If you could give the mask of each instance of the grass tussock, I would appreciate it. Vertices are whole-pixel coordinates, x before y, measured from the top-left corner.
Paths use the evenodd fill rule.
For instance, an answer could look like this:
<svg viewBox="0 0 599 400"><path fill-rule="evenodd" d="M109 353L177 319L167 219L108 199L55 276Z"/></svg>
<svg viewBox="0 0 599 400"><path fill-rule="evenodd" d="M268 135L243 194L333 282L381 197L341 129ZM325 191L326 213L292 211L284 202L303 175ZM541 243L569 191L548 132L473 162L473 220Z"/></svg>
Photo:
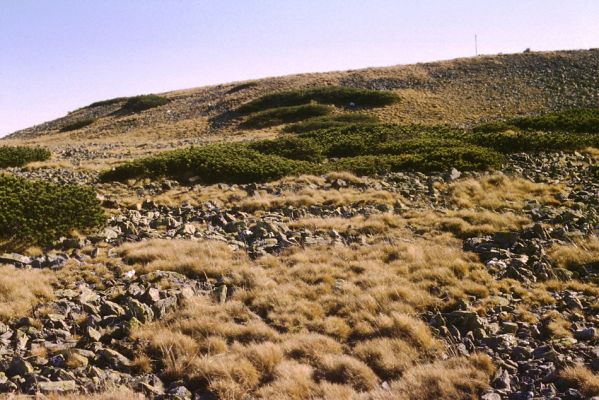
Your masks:
<svg viewBox="0 0 599 400"><path fill-rule="evenodd" d="M181 240L166 241L158 239L154 239L149 241L125 244L118 249L119 253L127 263L134 264L140 273L144 273L161 270L178 272L197 279L214 280L221 277L228 277L232 284L246 285L255 279L249 266L247 258L244 254L234 252L224 243L213 241L204 241L200 242Z"/></svg>
<svg viewBox="0 0 599 400"><path fill-rule="evenodd" d="M432 362L443 354L444 347L417 316L420 311L446 307L466 295L485 298L492 286L492 279L474 257L462 251L459 241L447 236L414 240L402 240L398 227L385 232L387 240L370 246L293 248L280 255L251 260L222 244L209 242L153 241L121 246L119 253L135 268L143 271L170 270L213 281L222 276L229 290L226 301L222 303L211 297L195 298L177 312L149 325L140 327L133 335L144 344L142 353L152 360L151 369L162 372L170 380L181 379L224 399L234 399L249 395L260 398L302 398L336 396L351 398L359 393L375 393L382 380L397 381L423 363Z"/></svg>
<svg viewBox="0 0 599 400"><path fill-rule="evenodd" d="M570 366L561 371L560 376L565 382L580 390L583 395L589 398L595 396L599 396L599 375L582 366Z"/></svg>
<svg viewBox="0 0 599 400"><path fill-rule="evenodd" d="M5 322L15 318L30 315L36 305L49 300L53 298L53 293L51 285L51 277L47 274L38 270L27 270L17 269L11 266L0 266L0 320Z"/></svg>
<svg viewBox="0 0 599 400"><path fill-rule="evenodd" d="M452 202L457 208L483 209L495 211L512 210L520 210L525 206L526 202L535 201L545 205L556 205L560 204L556 196L563 193L563 188L556 185L538 184L522 178L510 177L499 173L477 179L469 179L453 183L448 187Z"/></svg>
<svg viewBox="0 0 599 400"><path fill-rule="evenodd" d="M567 245L556 245L551 248L548 253L550 259L558 268L564 268L584 274L586 268L597 268L599 265L599 238L595 237L591 237L591 238Z"/></svg>
<svg viewBox="0 0 599 400"><path fill-rule="evenodd" d="M488 235L496 232L508 230L518 230L531 222L527 217L510 212L498 213L486 210L476 211L467 209L465 210L450 210L443 212L412 210L408 211L402 215L408 222L408 226L413 227L417 231L422 231L427 232L433 230L437 230L451 233L457 237L464 238L481 235Z"/></svg>

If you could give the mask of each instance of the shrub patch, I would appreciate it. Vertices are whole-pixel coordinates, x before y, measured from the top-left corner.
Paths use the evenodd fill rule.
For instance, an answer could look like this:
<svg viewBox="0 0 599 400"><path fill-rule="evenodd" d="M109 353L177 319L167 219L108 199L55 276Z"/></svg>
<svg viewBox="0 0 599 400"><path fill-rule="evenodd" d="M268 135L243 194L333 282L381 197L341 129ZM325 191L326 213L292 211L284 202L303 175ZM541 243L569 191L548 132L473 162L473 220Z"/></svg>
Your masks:
<svg viewBox="0 0 599 400"><path fill-rule="evenodd" d="M7 175L0 175L0 238L16 246L23 245L49 245L63 236L68 236L71 230L87 231L93 228L101 226L105 221L104 213L92 189L75 185L56 185L41 181L33 181Z"/></svg>
<svg viewBox="0 0 599 400"><path fill-rule="evenodd" d="M39 147L13 146L0 146L0 168L15 167L20 167L30 162L39 161L46 161L51 157L51 153L46 149Z"/></svg>

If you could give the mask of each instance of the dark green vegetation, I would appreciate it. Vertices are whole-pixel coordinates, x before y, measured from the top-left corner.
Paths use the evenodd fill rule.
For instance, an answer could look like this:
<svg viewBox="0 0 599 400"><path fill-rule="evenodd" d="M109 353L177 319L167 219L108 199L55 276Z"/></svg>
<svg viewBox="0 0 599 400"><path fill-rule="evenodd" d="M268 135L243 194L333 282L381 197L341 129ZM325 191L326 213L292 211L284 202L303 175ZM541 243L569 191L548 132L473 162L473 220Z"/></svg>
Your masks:
<svg viewBox="0 0 599 400"><path fill-rule="evenodd" d="M256 113L249 116L244 122L240 124L240 127L244 129L258 129L285 124L286 123L301 121L309 118L323 116L332 113L334 108L329 106L316 104L308 104L304 105L277 108Z"/></svg>
<svg viewBox="0 0 599 400"><path fill-rule="evenodd" d="M516 130L558 131L565 132L590 133L599 133L599 109L581 109L579 110L570 110L531 117L525 117L515 118L504 121L480 125L475 130L479 132L500 132L508 130Z"/></svg>
<svg viewBox="0 0 599 400"><path fill-rule="evenodd" d="M318 173L344 170L366 175L409 169L425 171L444 170L451 166L464 170L477 170L500 167L502 155L489 149L460 141L431 136L446 131L446 128L405 127L389 125L356 125L296 135L283 136L274 140L259 141L247 144L241 143L221 144L168 152L127 163L101 175L102 180L123 180L148 177L169 177L181 180L195 177L202 183L228 182L233 183L261 182L280 178L287 175Z"/></svg>
<svg viewBox="0 0 599 400"><path fill-rule="evenodd" d="M0 146L0 168L15 167L20 167L30 162L39 161L46 161L51 157L51 153L46 149L38 147L14 146Z"/></svg>
<svg viewBox="0 0 599 400"><path fill-rule="evenodd" d="M92 189L74 185L55 185L42 181L33 181L6 175L0 175L0 240L14 247L34 245L49 245L63 236L68 236L73 229L84 231L103 225L105 221L104 213Z"/></svg>
<svg viewBox="0 0 599 400"><path fill-rule="evenodd" d="M312 118L286 126L283 130L284 132L293 133L300 133L349 125L364 124L374 124L379 122L378 118L364 114L354 113L349 113L347 114L338 114Z"/></svg>
<svg viewBox="0 0 599 400"><path fill-rule="evenodd" d="M129 98L126 97L116 97L118 98L109 99L96 102L92 103L84 108L91 108L95 107L106 106L116 104L122 102L123 102Z"/></svg>
<svg viewBox="0 0 599 400"><path fill-rule="evenodd" d="M135 113L167 104L171 101L166 98L156 95L142 95L129 98L123 106L120 111L126 113Z"/></svg>
<svg viewBox="0 0 599 400"><path fill-rule="evenodd" d="M238 183L260 182L278 179L285 176L319 171L318 165L303 161L293 160L274 155L264 154L254 150L243 144L217 144L165 152L158 155L133 161L101 174L100 179L104 181L121 181L134 178L167 176L180 180L184 180L195 177L199 182L208 184L221 182Z"/></svg>
<svg viewBox="0 0 599 400"><path fill-rule="evenodd" d="M284 91L266 95L254 100L239 107L238 111L243 114L258 112L274 108L296 106L316 102L322 104L334 105L340 107L347 107L352 103L357 107L380 107L392 104L399 100L398 96L391 92L351 88L347 87L318 87L309 89L301 90Z"/></svg>
<svg viewBox="0 0 599 400"><path fill-rule="evenodd" d="M66 125L60 129L60 132L66 132L76 130L90 125L96 121L96 119L94 118L86 118L67 125Z"/></svg>
<svg viewBox="0 0 599 400"><path fill-rule="evenodd" d="M599 135L582 133L546 132L484 132L479 129L468 131L442 126L404 126L388 124L360 123L356 124L346 123L341 120L340 124L326 129L304 131L299 128L300 133L282 136L273 140L265 140L248 143L233 143L225 145L213 145L170 152L128 163L102 174L102 180L121 180L149 177L170 177L182 180L195 176L199 182L208 183L224 182L235 183L267 181L289 175L335 171L349 171L361 175L370 175L395 171L412 170L425 172L444 171L452 167L465 171L495 169L500 167L506 154L525 151L552 151L581 149L590 146L599 147ZM334 116L325 116L314 120L334 120Z"/></svg>

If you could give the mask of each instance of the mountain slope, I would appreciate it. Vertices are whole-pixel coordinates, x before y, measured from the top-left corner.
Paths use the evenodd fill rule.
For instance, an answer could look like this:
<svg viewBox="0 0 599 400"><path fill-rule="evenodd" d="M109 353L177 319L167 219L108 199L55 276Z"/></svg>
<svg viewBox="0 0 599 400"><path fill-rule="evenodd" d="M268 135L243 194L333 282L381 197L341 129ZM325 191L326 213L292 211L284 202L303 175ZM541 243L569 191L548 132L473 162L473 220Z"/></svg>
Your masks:
<svg viewBox="0 0 599 400"><path fill-rule="evenodd" d="M127 98L80 108L61 118L13 133L7 139L30 139L54 136L56 140L93 139L112 137L122 140L148 136L165 139L230 133L235 132L241 119L234 111L239 105L263 95L277 91L329 85L392 91L401 96L402 102L383 108L365 111L386 122L460 125L504 117L573 108L599 107L599 49L588 50L514 54L476 57L429 63L348 71L297 75L169 92L161 95L170 100L168 104L136 113L118 113L119 109L127 102ZM73 124L94 120L90 125L61 134L60 130Z"/></svg>

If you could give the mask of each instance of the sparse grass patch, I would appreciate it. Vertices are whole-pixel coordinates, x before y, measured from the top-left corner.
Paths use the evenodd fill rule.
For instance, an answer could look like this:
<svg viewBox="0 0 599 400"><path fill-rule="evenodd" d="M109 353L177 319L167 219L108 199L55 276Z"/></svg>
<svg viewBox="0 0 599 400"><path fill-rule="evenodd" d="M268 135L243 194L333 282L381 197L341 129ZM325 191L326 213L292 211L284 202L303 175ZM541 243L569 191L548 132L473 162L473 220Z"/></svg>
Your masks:
<svg viewBox="0 0 599 400"><path fill-rule="evenodd" d="M528 201L536 201L544 205L559 205L560 203L556 196L564 193L563 188L557 185L538 184L522 178L507 176L501 173L474 179L468 179L452 183L448 187L451 203L459 208L468 209L481 208L494 211L515 210L521 210Z"/></svg>
<svg viewBox="0 0 599 400"><path fill-rule="evenodd" d="M27 164L31 162L39 162L48 160L51 156L51 153L46 149L39 147L13 146L0 146L0 168L15 167L19 167Z"/></svg>
<svg viewBox="0 0 599 400"><path fill-rule="evenodd" d="M6 322L12 319L30 315L37 304L53 299L53 291L51 285L52 280L50 275L40 270L31 270L17 269L11 266L0 266L0 320Z"/></svg>
<svg viewBox="0 0 599 400"><path fill-rule="evenodd" d="M531 222L527 217L510 212L498 213L485 210L473 211L475 210L450 210L443 213L431 211L407 211L401 215L407 219L409 225L413 226L418 231L426 231L437 230L449 232L460 238L464 238L481 235L488 235L500 231L508 231L518 230Z"/></svg>

